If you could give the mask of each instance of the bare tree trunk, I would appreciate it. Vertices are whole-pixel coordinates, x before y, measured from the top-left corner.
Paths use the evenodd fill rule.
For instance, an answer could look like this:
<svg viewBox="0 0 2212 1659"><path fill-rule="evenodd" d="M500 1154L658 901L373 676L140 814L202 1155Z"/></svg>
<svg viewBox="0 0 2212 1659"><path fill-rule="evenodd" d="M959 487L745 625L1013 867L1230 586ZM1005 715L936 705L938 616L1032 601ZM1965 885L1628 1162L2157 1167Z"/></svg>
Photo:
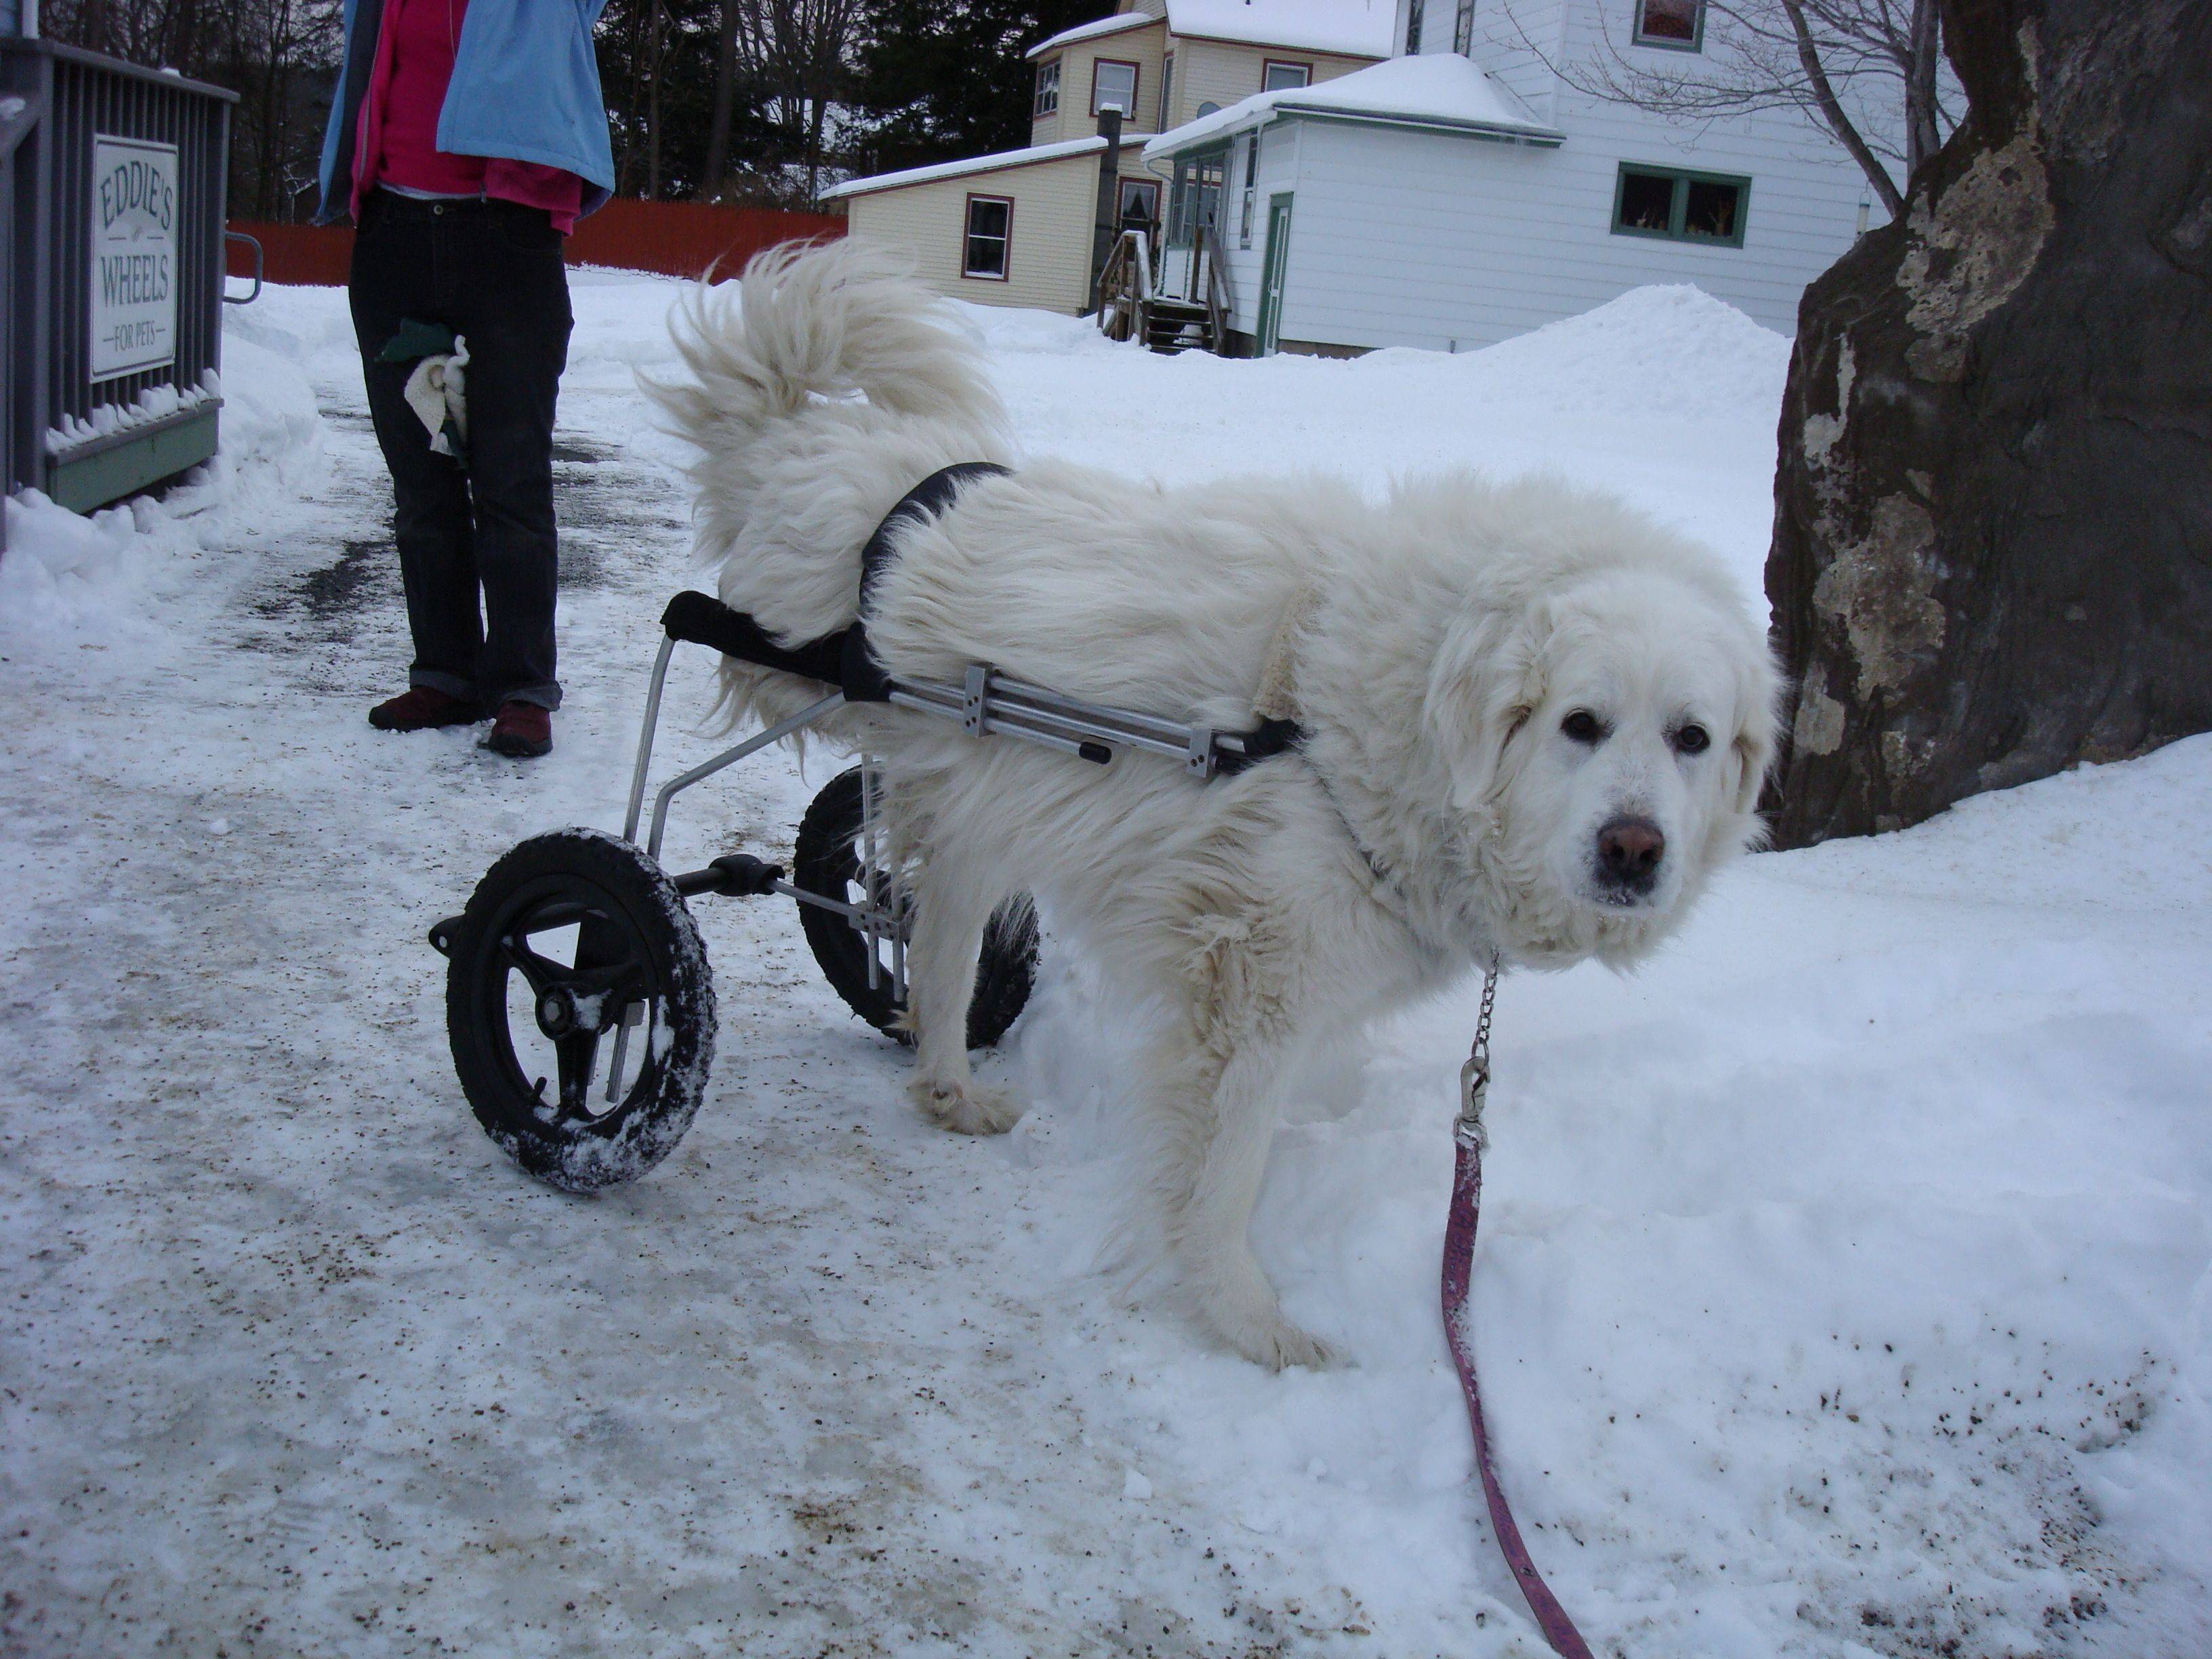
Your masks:
<svg viewBox="0 0 2212 1659"><path fill-rule="evenodd" d="M1923 164L1940 148L1942 138L1938 120L1938 82L1941 7L1938 0L1914 0L1905 76L1906 168L1907 188Z"/></svg>
<svg viewBox="0 0 2212 1659"><path fill-rule="evenodd" d="M818 205L819 191L819 177L823 155L823 137L827 100L818 88L811 100L810 126L807 155L808 168L807 206L811 208Z"/></svg>
<svg viewBox="0 0 2212 1659"><path fill-rule="evenodd" d="M259 152L256 166L256 213L264 220L273 216L275 179L288 123L286 58L289 47L291 0L280 0L271 18L266 44L267 58L261 92L261 127Z"/></svg>
<svg viewBox="0 0 2212 1659"><path fill-rule="evenodd" d="M647 122L647 199L657 200L661 197L660 114L663 74L663 0L650 0L650 21L648 29L649 76Z"/></svg>
<svg viewBox="0 0 2212 1659"><path fill-rule="evenodd" d="M700 192L702 198L714 199L720 194L727 173L730 137L733 117L739 15L738 0L723 0L719 10L719 51L709 136Z"/></svg>
<svg viewBox="0 0 2212 1659"><path fill-rule="evenodd" d="M2212 726L2212 109L2201 82L2212 54L2212 9L2199 0L1947 0L1942 32L1971 104L1966 121L1916 178L1905 217L1869 234L1804 297L1781 425L1776 531L1766 572L1778 649L1797 688L1789 750L1772 803L1785 846L1910 824L1978 791L2015 785L2085 761L2118 760Z"/></svg>

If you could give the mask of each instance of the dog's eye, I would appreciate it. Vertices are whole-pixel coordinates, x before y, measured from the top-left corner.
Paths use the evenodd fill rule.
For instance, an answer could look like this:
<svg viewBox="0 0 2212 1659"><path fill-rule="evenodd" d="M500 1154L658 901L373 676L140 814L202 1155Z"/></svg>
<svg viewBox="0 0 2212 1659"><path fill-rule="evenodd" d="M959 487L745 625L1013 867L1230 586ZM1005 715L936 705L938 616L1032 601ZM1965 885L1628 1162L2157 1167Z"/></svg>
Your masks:
<svg viewBox="0 0 2212 1659"><path fill-rule="evenodd" d="M1692 755L1703 752L1710 746L1710 735L1703 726L1694 724L1686 724L1674 733L1674 744L1679 752Z"/></svg>
<svg viewBox="0 0 2212 1659"><path fill-rule="evenodd" d="M1560 731L1572 741L1585 744L1595 744L1602 738L1604 728L1595 714L1585 709L1577 709L1568 714L1561 722Z"/></svg>

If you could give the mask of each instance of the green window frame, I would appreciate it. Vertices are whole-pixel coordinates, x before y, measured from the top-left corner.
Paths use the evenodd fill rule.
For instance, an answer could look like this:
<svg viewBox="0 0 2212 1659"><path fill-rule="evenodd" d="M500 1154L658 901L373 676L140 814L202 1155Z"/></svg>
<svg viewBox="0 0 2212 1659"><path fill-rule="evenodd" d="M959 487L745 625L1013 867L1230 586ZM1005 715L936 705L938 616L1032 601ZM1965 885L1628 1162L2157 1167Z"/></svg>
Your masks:
<svg viewBox="0 0 2212 1659"><path fill-rule="evenodd" d="M1618 170L1611 228L1613 234L1691 243L1694 245L1743 247L1752 186L1750 177L1705 173L1623 161ZM1629 223L1626 216L1632 180L1647 185L1665 182L1670 191L1666 227ZM1692 228L1692 212L1702 217L1711 201L1693 199L1721 188L1735 191L1731 228L1727 235Z"/></svg>

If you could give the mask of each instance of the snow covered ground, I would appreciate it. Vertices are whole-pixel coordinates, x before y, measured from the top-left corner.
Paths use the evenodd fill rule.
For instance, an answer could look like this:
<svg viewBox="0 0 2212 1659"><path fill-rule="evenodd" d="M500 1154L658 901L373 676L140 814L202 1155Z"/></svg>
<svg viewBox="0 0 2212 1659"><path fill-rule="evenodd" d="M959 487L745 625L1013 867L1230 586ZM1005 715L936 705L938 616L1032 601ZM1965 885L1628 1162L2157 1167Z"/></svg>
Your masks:
<svg viewBox="0 0 2212 1659"><path fill-rule="evenodd" d="M0 1650L27 1655L1537 1655L1541 1646L1489 1545L1433 1303L1455 1073L1471 1022L1464 994L1415 1013L1304 1083L1271 1166L1257 1238L1295 1316L1354 1356L1345 1370L1269 1376L1215 1351L1155 1292L1132 1299L1091 1268L1111 1211L1127 1029L1078 964L1063 960L995 1067L1036 1103L1015 1134L983 1143L930 1131L902 1105L900 1054L843 1014L780 905L700 904L726 1022L708 1103L684 1146L646 1182L581 1202L520 1178L470 1120L444 1051L438 963L422 937L511 842L562 823L614 824L659 605L685 580L685 505L631 375L665 359L664 282L584 277L561 435L565 708L550 761L496 762L461 733L379 736L361 718L405 665L398 583L341 295L277 289L228 318L226 458L199 484L89 523L18 502L0 592ZM2212 738L1972 803L1907 834L1746 861L1667 957L1631 980L1590 969L1504 987L1475 1316L1504 1469L1541 1565L1603 1652L1638 1656L2201 1656L2212 1651ZM1462 461L1604 481L1714 542L1756 588L1785 343L1692 291L1658 289L1479 355L1233 363L1112 347L1063 319L975 313L1030 446L1170 479L1262 466L1390 473ZM737 769L678 811L678 851L785 850L812 779L779 759ZM673 707L704 711L706 664L681 665Z"/></svg>

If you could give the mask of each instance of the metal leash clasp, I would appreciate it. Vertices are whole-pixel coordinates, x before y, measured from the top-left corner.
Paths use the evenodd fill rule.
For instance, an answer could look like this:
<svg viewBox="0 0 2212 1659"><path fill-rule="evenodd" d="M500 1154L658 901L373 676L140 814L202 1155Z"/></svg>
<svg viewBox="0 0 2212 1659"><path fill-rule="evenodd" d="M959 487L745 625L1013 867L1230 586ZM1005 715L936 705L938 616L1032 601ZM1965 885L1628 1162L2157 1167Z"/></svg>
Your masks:
<svg viewBox="0 0 2212 1659"><path fill-rule="evenodd" d="M1487 1147L1483 1115L1491 1075L1489 1039L1499 969L1494 959L1486 974L1477 1029L1468 1057L1460 1072L1460 1109L1453 1127L1456 1142L1479 1153Z"/></svg>

